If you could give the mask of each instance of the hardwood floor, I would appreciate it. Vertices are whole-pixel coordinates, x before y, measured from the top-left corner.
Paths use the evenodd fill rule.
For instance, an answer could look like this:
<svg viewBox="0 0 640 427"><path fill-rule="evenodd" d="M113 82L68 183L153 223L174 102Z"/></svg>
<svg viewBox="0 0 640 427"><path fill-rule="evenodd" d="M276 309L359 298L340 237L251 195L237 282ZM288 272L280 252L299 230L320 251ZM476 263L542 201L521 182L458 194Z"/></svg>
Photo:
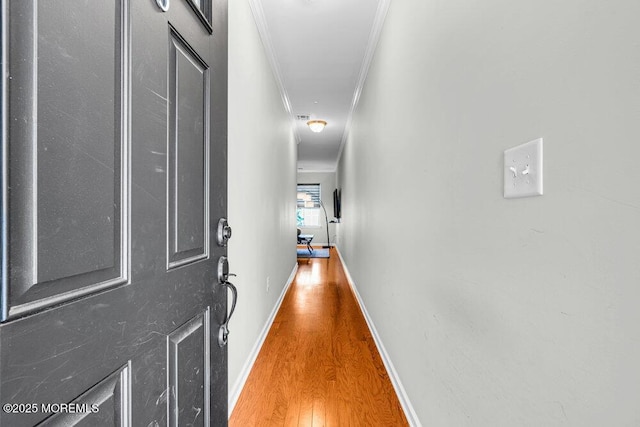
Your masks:
<svg viewBox="0 0 640 427"><path fill-rule="evenodd" d="M332 247L330 259L298 259L299 268L295 279L287 293L250 374L229 421L231 427L263 426L407 426L408 424L361 311L348 283L336 251Z"/></svg>

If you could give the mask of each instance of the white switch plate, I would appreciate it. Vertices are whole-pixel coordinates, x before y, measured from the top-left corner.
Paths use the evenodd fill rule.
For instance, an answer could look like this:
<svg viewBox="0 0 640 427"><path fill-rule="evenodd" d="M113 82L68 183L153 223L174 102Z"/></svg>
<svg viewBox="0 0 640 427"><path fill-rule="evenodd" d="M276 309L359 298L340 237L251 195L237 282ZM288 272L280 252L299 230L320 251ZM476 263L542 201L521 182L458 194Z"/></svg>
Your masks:
<svg viewBox="0 0 640 427"><path fill-rule="evenodd" d="M540 138L504 151L504 198L516 198L536 196L543 194L543 139Z"/></svg>

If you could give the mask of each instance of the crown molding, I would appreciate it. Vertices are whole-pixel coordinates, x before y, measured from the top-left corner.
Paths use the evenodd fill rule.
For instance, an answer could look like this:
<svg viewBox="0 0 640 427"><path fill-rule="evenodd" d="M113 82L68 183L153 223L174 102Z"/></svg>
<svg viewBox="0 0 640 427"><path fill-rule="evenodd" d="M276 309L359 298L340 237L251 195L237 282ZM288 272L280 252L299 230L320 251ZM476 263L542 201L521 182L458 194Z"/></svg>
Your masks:
<svg viewBox="0 0 640 427"><path fill-rule="evenodd" d="M378 6L374 20L367 47L363 60L357 84L355 89L340 146L336 160L336 169L340 161L352 123L353 115L358 104L368 73L372 61L375 53L390 4L392 0L379 0Z"/></svg>
<svg viewBox="0 0 640 427"><path fill-rule="evenodd" d="M292 109L290 99L284 86L279 64L277 60L276 54L274 49L261 0L248 0L249 5L253 15L267 58L271 66L274 77L282 98L285 109L290 118L293 131L296 140L298 144L302 141L298 131Z"/></svg>

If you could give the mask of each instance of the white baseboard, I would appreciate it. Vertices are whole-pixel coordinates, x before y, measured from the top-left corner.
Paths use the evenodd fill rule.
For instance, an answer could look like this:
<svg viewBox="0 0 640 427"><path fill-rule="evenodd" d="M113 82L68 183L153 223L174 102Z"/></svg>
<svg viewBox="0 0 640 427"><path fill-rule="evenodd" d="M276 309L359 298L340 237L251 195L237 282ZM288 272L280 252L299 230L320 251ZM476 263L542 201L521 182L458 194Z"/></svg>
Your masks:
<svg viewBox="0 0 640 427"><path fill-rule="evenodd" d="M352 278L338 247L336 247L337 252L343 267L345 274L357 300L372 335L377 348L400 402L410 426L417 427L423 427L414 409L395 369L392 363L372 320L367 311L363 301Z"/></svg>
<svg viewBox="0 0 640 427"><path fill-rule="evenodd" d="M229 391L228 406L228 416L230 417L233 411L252 368L269 331L286 293L293 281L297 272L298 264L296 263L276 303L254 345L248 357L241 370L238 378L233 386Z"/></svg>

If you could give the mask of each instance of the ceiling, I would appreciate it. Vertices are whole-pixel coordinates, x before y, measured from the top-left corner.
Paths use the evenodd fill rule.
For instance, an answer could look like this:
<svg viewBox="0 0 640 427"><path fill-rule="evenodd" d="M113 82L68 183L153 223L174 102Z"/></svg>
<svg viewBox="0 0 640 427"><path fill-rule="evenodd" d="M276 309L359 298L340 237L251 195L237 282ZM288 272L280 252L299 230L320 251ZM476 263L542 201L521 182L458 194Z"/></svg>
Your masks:
<svg viewBox="0 0 640 427"><path fill-rule="evenodd" d="M250 0L251 5L264 46L282 94L285 107L290 115L298 143L298 171L303 172L335 171L337 160L347 135L352 112L358 100L390 0ZM306 124L307 119L299 120L297 115L328 121L327 127L320 133L312 133Z"/></svg>

